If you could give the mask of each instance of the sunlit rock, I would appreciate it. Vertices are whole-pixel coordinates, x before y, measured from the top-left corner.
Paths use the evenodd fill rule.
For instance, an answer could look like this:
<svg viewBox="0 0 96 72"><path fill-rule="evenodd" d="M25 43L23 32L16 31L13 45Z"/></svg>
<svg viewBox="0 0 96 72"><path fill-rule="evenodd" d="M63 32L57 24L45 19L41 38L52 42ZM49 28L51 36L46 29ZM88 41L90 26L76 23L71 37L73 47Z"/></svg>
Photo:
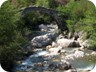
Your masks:
<svg viewBox="0 0 96 72"><path fill-rule="evenodd" d="M62 38L62 39L57 40L57 41L58 46L65 47L63 48L70 47L80 47L79 43L77 41L69 39Z"/></svg>
<svg viewBox="0 0 96 72"><path fill-rule="evenodd" d="M56 47L57 45L57 43L56 42L52 42L52 47Z"/></svg>
<svg viewBox="0 0 96 72"><path fill-rule="evenodd" d="M76 52L75 50L74 57L77 58L84 57L84 55L85 55L83 51L81 51L77 50Z"/></svg>
<svg viewBox="0 0 96 72"><path fill-rule="evenodd" d="M85 56L85 53L82 51L77 50L72 54L70 54L65 56L65 60L75 60L76 58L80 58Z"/></svg>
<svg viewBox="0 0 96 72"><path fill-rule="evenodd" d="M63 48L59 46L59 47L54 48L50 48L49 51L51 53L54 55L58 54L61 50Z"/></svg>

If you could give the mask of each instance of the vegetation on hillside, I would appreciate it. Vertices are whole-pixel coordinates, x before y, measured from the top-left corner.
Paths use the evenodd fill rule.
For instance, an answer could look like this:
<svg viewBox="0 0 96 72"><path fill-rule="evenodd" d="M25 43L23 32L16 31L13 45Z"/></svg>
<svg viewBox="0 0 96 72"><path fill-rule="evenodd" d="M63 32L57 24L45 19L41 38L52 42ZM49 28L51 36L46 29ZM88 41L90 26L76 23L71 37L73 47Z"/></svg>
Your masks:
<svg viewBox="0 0 96 72"><path fill-rule="evenodd" d="M68 27L70 32L75 33L73 32L83 31L87 32L87 34L86 39L90 39L91 47L89 48L96 50L96 7L90 2L86 0L71 0L65 5L55 2L55 0L35 0L37 1L31 0L16 0L16 3L12 3L12 0L9 0L5 3L4 3L0 9L0 62L6 70L8 70L13 67L14 66L12 66L15 61L18 60L18 57L21 53L18 51L22 48L24 48L28 41L28 38L25 37L26 33L29 33L33 31L31 30L34 30L34 26L36 26L40 23L50 23L53 19L52 20L51 16L45 14L37 11L38 12L33 12L29 14L24 17L22 17L22 11L20 11L21 8L31 6L42 6L42 7L54 9L58 11L59 12L58 16L62 18L62 20L66 20L66 23ZM36 29L38 28L35 28Z"/></svg>
<svg viewBox="0 0 96 72"><path fill-rule="evenodd" d="M96 49L96 41L95 43L96 37L96 32L95 34L96 30L96 19L95 21L96 17L96 13L95 15L96 11L96 9L94 5L90 2L89 2L86 0L80 0L78 1L70 0L70 2L65 6L60 5L58 8L59 12L60 11L64 13L60 15L63 16L67 17L66 18L66 20L69 30L71 31L69 32L75 33L73 32L83 31L87 32L87 34L86 39L90 39L91 47L92 48Z"/></svg>

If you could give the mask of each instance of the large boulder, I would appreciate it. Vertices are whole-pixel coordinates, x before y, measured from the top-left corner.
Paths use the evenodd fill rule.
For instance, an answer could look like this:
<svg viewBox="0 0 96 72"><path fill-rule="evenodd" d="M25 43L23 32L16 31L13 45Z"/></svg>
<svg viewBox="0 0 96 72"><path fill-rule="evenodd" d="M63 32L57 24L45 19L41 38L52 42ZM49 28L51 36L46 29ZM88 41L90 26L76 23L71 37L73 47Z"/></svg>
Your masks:
<svg viewBox="0 0 96 72"><path fill-rule="evenodd" d="M62 47L66 48L67 47L80 47L80 46L79 42L75 41L76 40L62 38L62 39L57 40L57 44Z"/></svg>
<svg viewBox="0 0 96 72"><path fill-rule="evenodd" d="M41 47L46 46L51 44L53 39L54 39L58 36L57 35L56 33L50 33L43 35L34 37L31 41L31 45L35 47Z"/></svg>

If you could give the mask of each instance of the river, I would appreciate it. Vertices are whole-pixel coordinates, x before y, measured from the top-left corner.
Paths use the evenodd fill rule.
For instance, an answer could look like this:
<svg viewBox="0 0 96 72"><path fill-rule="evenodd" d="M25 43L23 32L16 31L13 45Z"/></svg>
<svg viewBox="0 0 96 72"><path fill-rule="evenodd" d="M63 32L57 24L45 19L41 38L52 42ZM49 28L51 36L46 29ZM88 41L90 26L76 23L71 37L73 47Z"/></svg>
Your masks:
<svg viewBox="0 0 96 72"><path fill-rule="evenodd" d="M71 64L72 68L74 68L77 72L81 72L83 70L92 70L94 66L95 63L91 61L91 58L94 59L94 56L88 59L86 59L90 56L86 57L87 55L92 53L94 51L90 50L87 50L87 49L83 51L78 51L79 49L79 47L75 47L74 49L74 47L70 48L62 48L61 52L60 53L55 55L51 55L49 51L47 50L46 49L47 45L45 48L37 48L35 49L35 53L29 56L22 61L22 63L21 63L15 67L15 71L26 72L47 72L45 71L50 72L65 72L65 70L63 70L60 68L58 68L58 64L59 66L61 62L62 64L62 61L66 61L65 60L69 62ZM50 32L54 32L55 30L53 29L57 27L55 26L54 28L53 24L51 27L50 25L48 26L53 28L49 29L48 33ZM45 34L46 34L46 32L42 33L44 32L41 32L40 35ZM76 51L79 52L80 52L80 53L76 53ZM80 54L79 58L78 56ZM79 54L77 55L75 54ZM46 56L47 55L49 56Z"/></svg>

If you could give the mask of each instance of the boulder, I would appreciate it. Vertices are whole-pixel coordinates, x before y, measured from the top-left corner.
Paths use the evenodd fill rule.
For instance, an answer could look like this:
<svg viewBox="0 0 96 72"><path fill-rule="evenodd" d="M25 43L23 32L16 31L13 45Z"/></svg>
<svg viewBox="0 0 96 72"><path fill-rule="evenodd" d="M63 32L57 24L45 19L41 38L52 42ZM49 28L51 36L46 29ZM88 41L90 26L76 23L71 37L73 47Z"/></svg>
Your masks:
<svg viewBox="0 0 96 72"><path fill-rule="evenodd" d="M51 44L53 39L56 38L57 34L55 33L50 33L43 35L34 37L31 41L31 45L35 47L41 47L46 46Z"/></svg>
<svg viewBox="0 0 96 72"><path fill-rule="evenodd" d="M70 60L75 60L76 58L80 58L85 56L85 53L82 51L77 50L72 54L68 54L70 55L65 56L65 60L72 61Z"/></svg>
<svg viewBox="0 0 96 72"><path fill-rule="evenodd" d="M37 47L47 46L48 45L52 43L50 42L52 42L50 38L49 39L47 35L42 35L44 36L38 36L33 38L31 41L32 46Z"/></svg>
<svg viewBox="0 0 96 72"><path fill-rule="evenodd" d="M63 47L58 46L60 47L52 48L49 49L50 55L57 55L59 52L60 54L60 52L62 48Z"/></svg>
<svg viewBox="0 0 96 72"><path fill-rule="evenodd" d="M76 50L74 54L74 57L77 58L84 57L85 55L86 54L82 51Z"/></svg>
<svg viewBox="0 0 96 72"><path fill-rule="evenodd" d="M63 48L70 47L80 47L80 46L79 42L78 42L74 40L62 38L62 39L57 40L57 41L58 46L65 47Z"/></svg>

